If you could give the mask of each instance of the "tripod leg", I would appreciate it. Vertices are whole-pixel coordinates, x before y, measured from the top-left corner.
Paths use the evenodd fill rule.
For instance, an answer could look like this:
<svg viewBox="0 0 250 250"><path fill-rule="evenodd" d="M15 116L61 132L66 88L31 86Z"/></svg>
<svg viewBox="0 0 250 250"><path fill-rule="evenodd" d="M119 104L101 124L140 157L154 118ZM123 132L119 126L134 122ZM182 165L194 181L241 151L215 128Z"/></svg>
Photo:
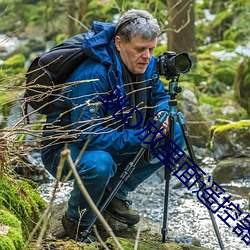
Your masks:
<svg viewBox="0 0 250 250"><path fill-rule="evenodd" d="M166 236L168 232L167 224L168 216L168 207L169 191L169 187L171 175L171 172L167 169L165 167L165 172L168 172L169 172L169 176L167 178L165 173L165 188L164 205L164 209L163 222L162 231L161 229L162 235L162 242L165 243L166 241Z"/></svg>
<svg viewBox="0 0 250 250"><path fill-rule="evenodd" d="M188 151L190 157L193 162L197 165L198 165L198 163L191 144L188 131L186 127L185 120L183 114L180 112L178 112L177 115L178 120L181 127L181 128L185 141ZM208 209L209 214L213 225L214 230L218 240L221 250L225 250L218 227L213 213ZM202 177L198 183L199 185L200 188L202 184L201 183L204 179L203 175ZM204 194L206 198L206 193L204 193Z"/></svg>
<svg viewBox="0 0 250 250"><path fill-rule="evenodd" d="M164 205L163 222L162 231L161 229L162 235L162 242L165 243L166 241L166 236L168 232L167 224L168 216L168 208L169 190L169 186L171 177L171 173L170 169L171 169L170 163L167 162L168 166L169 164L169 169L168 167L164 167L165 183L165 188ZM168 138L172 143L174 140L174 125L175 119L173 115L171 113L169 116L169 131Z"/></svg>

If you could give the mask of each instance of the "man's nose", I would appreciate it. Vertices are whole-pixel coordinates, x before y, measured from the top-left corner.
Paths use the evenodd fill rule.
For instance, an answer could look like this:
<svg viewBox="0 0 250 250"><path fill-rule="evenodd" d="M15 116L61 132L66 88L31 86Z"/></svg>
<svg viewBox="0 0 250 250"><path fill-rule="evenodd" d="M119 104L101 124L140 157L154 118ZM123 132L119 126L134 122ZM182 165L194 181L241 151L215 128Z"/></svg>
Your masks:
<svg viewBox="0 0 250 250"><path fill-rule="evenodd" d="M151 58L151 54L149 50L145 50L142 56L144 59L150 59Z"/></svg>

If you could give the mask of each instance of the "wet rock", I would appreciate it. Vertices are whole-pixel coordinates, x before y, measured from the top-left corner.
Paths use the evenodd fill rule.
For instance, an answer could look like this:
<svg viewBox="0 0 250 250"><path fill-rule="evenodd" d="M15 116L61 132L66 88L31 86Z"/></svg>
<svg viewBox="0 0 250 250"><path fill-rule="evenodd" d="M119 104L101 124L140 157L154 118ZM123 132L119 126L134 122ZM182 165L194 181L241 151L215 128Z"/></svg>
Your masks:
<svg viewBox="0 0 250 250"><path fill-rule="evenodd" d="M51 176L44 167L41 162L40 156L40 152L38 151L34 151L29 155L24 155L20 156L18 160L12 160L11 164L13 169L17 174L22 176L27 179L29 179L40 184L49 182L51 180Z"/></svg>
<svg viewBox="0 0 250 250"><path fill-rule="evenodd" d="M250 158L245 157L233 158L229 157L219 162L213 171L213 178L218 184L223 183L228 183L234 180L243 180L250 179Z"/></svg>
<svg viewBox="0 0 250 250"><path fill-rule="evenodd" d="M188 101L181 101L181 105L180 109L182 112L185 118L185 123L189 134L190 140L193 146L199 147L206 148L206 144L208 143L209 136L209 129L210 125L201 112L198 107L198 106Z"/></svg>

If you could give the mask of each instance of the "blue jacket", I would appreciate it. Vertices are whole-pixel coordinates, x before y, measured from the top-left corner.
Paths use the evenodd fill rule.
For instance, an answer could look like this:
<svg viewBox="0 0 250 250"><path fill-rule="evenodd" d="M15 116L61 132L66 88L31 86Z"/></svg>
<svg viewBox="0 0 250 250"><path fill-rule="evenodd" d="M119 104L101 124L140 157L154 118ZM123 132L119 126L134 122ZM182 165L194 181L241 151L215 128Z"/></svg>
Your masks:
<svg viewBox="0 0 250 250"><path fill-rule="evenodd" d="M131 129L112 117L114 111L110 105L116 106L122 106L118 99L118 103L108 102L109 108L101 102L109 92L117 88L119 89L118 94L121 98L124 94L121 64L114 51L114 37L115 25L110 23L94 22L92 28L85 36L83 43L83 47L88 57L72 74L67 81L68 87L63 92L64 101L57 101L53 110L47 117L47 123L59 127L63 128L61 139L68 137L73 143L77 143L79 147L83 147L84 143L88 140L87 150L103 150L116 155L121 155L135 153L140 147L141 139L145 133L142 128L139 129L135 128ZM148 106L153 108L152 116L163 110L168 110L168 105L169 95L165 91L163 85L158 76L155 70L155 58L153 57L145 73L148 88L147 93ZM51 132L45 132L45 135L56 136L62 132ZM68 111L64 112L61 111L65 105ZM136 136L139 132L143 133Z"/></svg>

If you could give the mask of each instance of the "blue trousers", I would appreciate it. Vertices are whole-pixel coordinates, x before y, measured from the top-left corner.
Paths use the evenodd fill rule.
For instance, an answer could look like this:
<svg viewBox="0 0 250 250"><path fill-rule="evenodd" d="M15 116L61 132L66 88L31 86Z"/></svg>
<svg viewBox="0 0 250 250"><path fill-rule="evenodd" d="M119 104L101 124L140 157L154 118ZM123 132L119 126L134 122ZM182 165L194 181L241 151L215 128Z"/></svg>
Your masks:
<svg viewBox="0 0 250 250"><path fill-rule="evenodd" d="M83 183L96 205L100 203L105 190L112 190L120 180L120 176L127 164L133 159L135 155L131 155L117 156L101 150L93 150L89 151L85 151L82 155L77 165L77 171ZM133 191L140 184L153 174L157 170L163 166L163 163L156 157L149 161L145 161L143 157L142 157L137 164L135 169L125 183L121 187L116 196L121 199L125 200L129 192ZM74 186L68 203L68 216L77 222L81 216L79 213L86 209L82 218L81 219L81 226L87 226L93 221L94 214L83 196L76 182L74 182ZM45 167L55 178L60 158L60 153L62 149L55 150L51 147L42 151L42 159ZM175 142L180 148L184 148L185 145L183 137L179 124L176 122L175 129ZM68 145L71 152L71 156L74 162L80 153L81 149L77 147L74 143ZM66 175L70 169L69 165L66 163L63 170L63 175Z"/></svg>

